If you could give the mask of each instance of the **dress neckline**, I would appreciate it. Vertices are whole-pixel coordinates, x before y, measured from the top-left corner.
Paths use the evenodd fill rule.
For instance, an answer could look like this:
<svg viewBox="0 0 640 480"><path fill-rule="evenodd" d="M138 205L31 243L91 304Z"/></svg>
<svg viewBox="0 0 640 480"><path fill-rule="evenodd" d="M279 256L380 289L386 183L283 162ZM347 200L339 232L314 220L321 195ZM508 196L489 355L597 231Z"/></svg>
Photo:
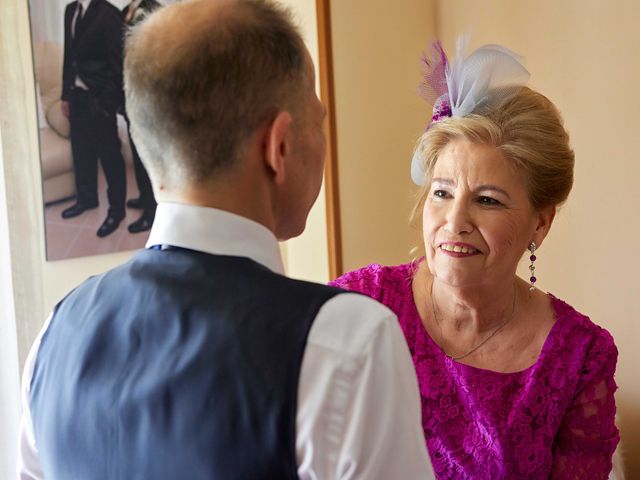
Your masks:
<svg viewBox="0 0 640 480"><path fill-rule="evenodd" d="M515 376L524 375L536 367L552 347L552 340L557 335L562 323L561 307L562 301L550 293L545 293L550 301L555 320L544 342L537 359L529 366L524 369L513 372L501 372L465 364L457 361L448 356L429 334L423 324L417 309L414 298L411 284L412 278L410 278L407 289L408 301L411 306L411 317L414 323L414 327L417 331L417 336L437 354L444 362L472 372L502 376Z"/></svg>

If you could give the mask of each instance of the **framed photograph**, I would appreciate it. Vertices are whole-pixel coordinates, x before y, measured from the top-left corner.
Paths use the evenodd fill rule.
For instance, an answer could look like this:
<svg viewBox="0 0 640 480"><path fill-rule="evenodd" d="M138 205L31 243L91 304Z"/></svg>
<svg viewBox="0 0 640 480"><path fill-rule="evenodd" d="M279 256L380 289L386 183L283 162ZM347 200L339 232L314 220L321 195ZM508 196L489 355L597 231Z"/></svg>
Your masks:
<svg viewBox="0 0 640 480"><path fill-rule="evenodd" d="M38 118L46 240L46 256L49 261L142 248L145 244L154 218L156 204L149 179L129 134L122 83L123 40L126 30L162 4L155 0L29 0Z"/></svg>
<svg viewBox="0 0 640 480"><path fill-rule="evenodd" d="M28 0L33 52L38 118L47 261L51 261L144 248L154 217L156 204L149 179L129 134L122 87L123 38L127 30L156 9L180 0ZM317 68L319 93L328 111L325 128L328 147L325 176L325 198L318 202L315 210L322 210L322 219L316 219L327 238L330 279L342 273L342 263L335 135L329 0L281 0L291 9L305 34ZM292 247L291 258L295 262L297 248ZM307 233L296 244L305 245L304 238L313 234Z"/></svg>

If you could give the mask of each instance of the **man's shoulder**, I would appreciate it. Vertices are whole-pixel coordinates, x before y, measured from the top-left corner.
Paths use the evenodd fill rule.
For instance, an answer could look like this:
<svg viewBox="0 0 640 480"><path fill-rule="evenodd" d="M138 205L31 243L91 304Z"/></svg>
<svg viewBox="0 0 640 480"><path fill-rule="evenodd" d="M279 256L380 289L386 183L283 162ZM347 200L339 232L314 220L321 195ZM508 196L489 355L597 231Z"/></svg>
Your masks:
<svg viewBox="0 0 640 480"><path fill-rule="evenodd" d="M129 262L125 262L114 267L104 272L89 276L74 287L59 301L56 307L56 311L63 303L70 301L68 300L78 297L82 297L92 290L97 288L98 284L104 281L104 279L126 268ZM114 284L118 284L117 280Z"/></svg>
<svg viewBox="0 0 640 480"><path fill-rule="evenodd" d="M358 292L347 291L339 286L335 285L326 285L292 278L273 273L273 276L280 285L275 289L281 289L286 292L287 297L294 299L296 304L301 305L310 300L320 305L315 317L308 339L308 345L312 345L333 351L337 354L345 354L350 357L357 357L367 350L367 346L374 338L389 334L388 329L397 328L397 320L395 314L385 306L370 297Z"/></svg>
<svg viewBox="0 0 640 480"><path fill-rule="evenodd" d="M327 294L330 296L341 293L345 293L344 289L331 285L323 284L311 281L297 279L269 271L269 274L278 281L282 283L283 288L290 288L296 290L306 290L312 293Z"/></svg>
<svg viewBox="0 0 640 480"><path fill-rule="evenodd" d="M368 297L357 293L345 292L334 296L325 302L319 311L309 335L308 344L317 346L349 357L356 358L366 354L371 343L382 336L391 334L392 329L398 328L397 320L393 312L383 305Z"/></svg>
<svg viewBox="0 0 640 480"><path fill-rule="evenodd" d="M257 299L264 297L274 299L291 298L291 305L312 302L320 305L338 294L346 293L343 289L318 283L291 278L273 271L267 267L249 258L221 255L211 255L199 252L191 252L187 255L153 268L151 266L156 252L145 249L138 252L127 261L99 274L89 277L74 288L67 296L83 295L92 289L110 287L115 289L130 288L124 280L131 278L137 281L146 280L142 284L149 285L154 278L176 277L172 271L178 268L204 270L211 272L216 271L216 275L209 275L208 280L220 282L251 290L253 297ZM287 309L285 304L275 302L273 310ZM182 278L186 284L190 284L196 280L191 275ZM162 285L170 284L163 280ZM159 288L154 282L153 288ZM203 285L205 289L211 287Z"/></svg>

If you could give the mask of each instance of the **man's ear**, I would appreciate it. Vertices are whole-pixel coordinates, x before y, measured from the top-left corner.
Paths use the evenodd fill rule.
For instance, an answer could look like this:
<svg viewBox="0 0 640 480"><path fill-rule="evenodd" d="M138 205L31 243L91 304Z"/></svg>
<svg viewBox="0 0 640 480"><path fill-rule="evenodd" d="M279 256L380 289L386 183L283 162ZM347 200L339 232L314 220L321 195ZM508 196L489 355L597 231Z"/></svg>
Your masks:
<svg viewBox="0 0 640 480"><path fill-rule="evenodd" d="M265 138L264 158L266 167L272 173L277 184L282 184L285 179L285 167L286 161L291 152L292 130L292 118L289 112L285 111L280 111L267 127Z"/></svg>
<svg viewBox="0 0 640 480"><path fill-rule="evenodd" d="M536 228L533 235L533 240L539 248L547 235L555 217L556 211L556 206L549 206L537 212L537 223Z"/></svg>

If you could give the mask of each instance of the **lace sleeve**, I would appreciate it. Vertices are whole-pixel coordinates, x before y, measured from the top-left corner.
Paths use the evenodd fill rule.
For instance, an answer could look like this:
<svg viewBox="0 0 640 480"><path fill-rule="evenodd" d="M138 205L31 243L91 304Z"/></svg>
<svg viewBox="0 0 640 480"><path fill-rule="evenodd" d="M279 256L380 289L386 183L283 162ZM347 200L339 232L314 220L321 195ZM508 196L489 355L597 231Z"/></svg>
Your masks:
<svg viewBox="0 0 640 480"><path fill-rule="evenodd" d="M605 330L601 330L599 335L587 356L578 385L577 394L562 422L554 443L554 455L551 475L551 479L607 479L612 467L612 457L619 440L619 434L614 422L615 410L614 392L617 388L614 379L617 356L617 350L611 336Z"/></svg>
<svg viewBox="0 0 640 480"><path fill-rule="evenodd" d="M383 275L384 267L378 264L371 264L360 269L348 272L333 281L329 282L330 286L338 287L347 290L364 294L380 301L381 284L383 280Z"/></svg>

